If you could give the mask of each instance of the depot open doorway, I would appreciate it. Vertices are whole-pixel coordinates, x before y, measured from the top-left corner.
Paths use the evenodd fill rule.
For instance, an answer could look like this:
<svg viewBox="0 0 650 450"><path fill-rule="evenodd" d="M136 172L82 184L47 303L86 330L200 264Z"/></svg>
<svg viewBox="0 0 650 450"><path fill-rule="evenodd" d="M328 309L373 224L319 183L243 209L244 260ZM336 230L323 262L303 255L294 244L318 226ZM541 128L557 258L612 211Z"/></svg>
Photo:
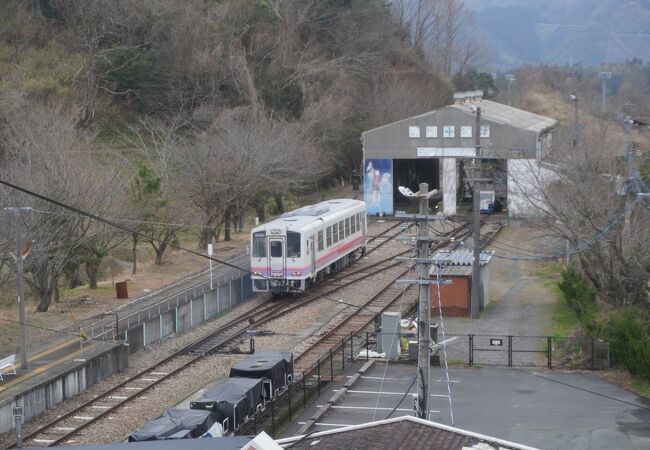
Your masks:
<svg viewBox="0 0 650 450"><path fill-rule="evenodd" d="M393 191L394 205L406 205L410 202L398 192L398 187L401 186L407 187L414 192L419 191L419 183L426 182L429 186L429 190L439 189L439 159L435 158L420 158L416 159L393 159Z"/></svg>

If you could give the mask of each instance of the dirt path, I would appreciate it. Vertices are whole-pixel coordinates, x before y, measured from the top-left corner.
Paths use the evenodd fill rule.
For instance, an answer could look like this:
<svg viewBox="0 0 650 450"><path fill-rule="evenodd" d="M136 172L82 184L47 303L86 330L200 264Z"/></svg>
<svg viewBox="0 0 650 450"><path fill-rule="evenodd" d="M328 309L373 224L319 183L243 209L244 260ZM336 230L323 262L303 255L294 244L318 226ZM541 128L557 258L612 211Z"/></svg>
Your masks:
<svg viewBox="0 0 650 450"><path fill-rule="evenodd" d="M475 338L474 345L481 348L490 346L488 335L503 339L509 336L531 336L531 338L515 339L515 347L534 350L543 347L545 341L538 337L552 335L551 315L556 299L554 293L537 274L550 263L538 261L507 259L520 257L525 250L531 254L539 251L543 246L543 242L535 238L539 232L518 221L511 221L509 226L502 231L487 249L497 252L489 264L490 279L489 284L489 303L478 319L474 319L454 317L444 318L445 333L452 335L484 335L486 338ZM502 348L494 347L492 353L485 352L474 357L483 358L484 362L504 363L504 354L498 351L506 347L505 341ZM455 360L467 361L467 347L464 341L459 347Z"/></svg>

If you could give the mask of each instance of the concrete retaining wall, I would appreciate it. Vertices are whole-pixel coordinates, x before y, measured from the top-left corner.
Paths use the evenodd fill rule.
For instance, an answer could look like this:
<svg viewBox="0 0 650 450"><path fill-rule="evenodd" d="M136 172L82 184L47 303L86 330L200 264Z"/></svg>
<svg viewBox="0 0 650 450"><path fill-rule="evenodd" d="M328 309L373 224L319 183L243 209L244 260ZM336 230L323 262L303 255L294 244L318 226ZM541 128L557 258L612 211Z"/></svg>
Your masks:
<svg viewBox="0 0 650 450"><path fill-rule="evenodd" d="M139 323L132 324L128 330L120 333L120 338L128 342L130 354L135 352L165 337L190 330L201 323L217 316L253 297L250 274L218 285L211 290L195 289L187 291L185 300L172 309L158 314L154 313Z"/></svg>
<svg viewBox="0 0 650 450"><path fill-rule="evenodd" d="M0 402L0 432L5 432L14 428L13 408L17 405L23 405L24 422L28 421L65 400L70 398L82 392L91 386L117 372L124 370L128 365L128 348L121 344L105 344L102 349L90 353L86 356L85 361L78 360L69 362L51 369L11 389L2 395Z"/></svg>

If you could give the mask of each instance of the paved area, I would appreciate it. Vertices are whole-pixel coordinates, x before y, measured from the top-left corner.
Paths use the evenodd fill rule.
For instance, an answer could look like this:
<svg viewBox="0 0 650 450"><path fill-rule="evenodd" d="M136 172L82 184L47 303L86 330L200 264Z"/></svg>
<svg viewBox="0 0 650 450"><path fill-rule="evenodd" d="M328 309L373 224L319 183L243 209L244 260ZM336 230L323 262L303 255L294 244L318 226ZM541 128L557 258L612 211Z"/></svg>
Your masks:
<svg viewBox="0 0 650 450"><path fill-rule="evenodd" d="M562 373L502 368L451 368L450 372L453 405L454 423L456 427L539 448L564 450L601 449L633 450L650 449L650 403L590 373ZM415 373L415 366L402 364L387 365L378 361L311 430L318 431L383 419L397 406L392 418L401 415L413 415L413 398L409 394L400 402L412 381ZM440 368L432 370L431 385L431 420L451 426L451 415L444 373ZM343 377L321 393L321 398L284 431L283 437L291 436L340 388L347 378ZM355 364L347 377L360 367ZM408 392L415 393L415 385Z"/></svg>
<svg viewBox="0 0 650 450"><path fill-rule="evenodd" d="M467 363L469 358L469 346L465 336L471 334L485 336L475 338L474 345L480 348L489 348L495 352L486 351L474 354L475 363L507 365L507 355L503 347L490 347L489 342L490 338L501 338L505 342L508 336L547 336L552 334L551 313L555 298L553 293L536 274L543 266L542 262L508 258L520 258L525 249L532 255L544 242L530 237L536 233L523 222L513 220L505 227L486 249L497 252L489 264L489 302L478 318L473 320L466 317L443 317L445 333L451 336L458 335L464 336L448 348L450 361ZM535 338L522 338L514 340L515 347L533 351L516 354L513 363L527 365L545 365L546 354L533 352L545 350L545 339ZM431 320L440 323L439 318L435 316Z"/></svg>
<svg viewBox="0 0 650 450"><path fill-rule="evenodd" d="M26 372L17 367L18 376L4 376L5 380L0 386L0 406L13 400L16 396L31 392L37 387L75 368L80 366L119 345L111 342L98 341L85 343L81 349L78 340L71 340L72 348L67 342L29 358L29 368ZM63 394L57 390L48 401L54 402L54 398ZM57 387L65 392L65 388Z"/></svg>

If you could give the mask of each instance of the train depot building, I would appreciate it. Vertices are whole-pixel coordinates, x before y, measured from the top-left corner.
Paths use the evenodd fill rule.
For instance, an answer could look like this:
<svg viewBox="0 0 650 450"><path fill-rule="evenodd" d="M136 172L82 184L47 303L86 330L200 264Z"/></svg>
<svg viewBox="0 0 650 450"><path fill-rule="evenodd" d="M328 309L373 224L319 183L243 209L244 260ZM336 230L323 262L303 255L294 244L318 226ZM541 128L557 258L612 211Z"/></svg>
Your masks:
<svg viewBox="0 0 650 450"><path fill-rule="evenodd" d="M415 192L420 182L428 182L430 189L438 189L442 194L443 213L449 216L456 215L458 204L472 197L470 161L476 156L476 115L480 107L480 139L483 173L481 177L489 180L484 183L480 190L493 192L495 207L514 217L532 215L531 205L522 191L522 186L530 186L544 160L550 153L557 120L485 99L482 90L454 94L454 104L376 128L362 133L364 184L364 195L369 215L392 215L407 202L398 192L398 186L408 187Z"/></svg>

